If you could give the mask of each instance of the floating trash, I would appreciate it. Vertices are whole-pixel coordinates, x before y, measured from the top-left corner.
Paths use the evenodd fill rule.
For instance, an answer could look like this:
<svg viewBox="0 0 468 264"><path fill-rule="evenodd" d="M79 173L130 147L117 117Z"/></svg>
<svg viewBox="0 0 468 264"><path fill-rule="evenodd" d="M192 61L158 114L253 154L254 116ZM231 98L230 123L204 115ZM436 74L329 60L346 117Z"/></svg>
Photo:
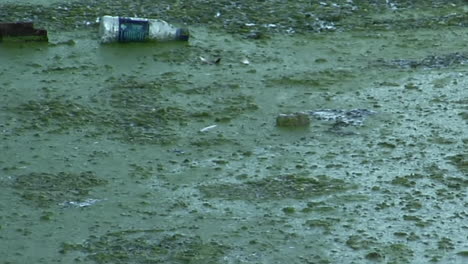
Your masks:
<svg viewBox="0 0 468 264"><path fill-rule="evenodd" d="M199 130L199 132L204 132L208 131L217 127L217 125L212 125L205 127Z"/></svg>
<svg viewBox="0 0 468 264"><path fill-rule="evenodd" d="M353 109L349 110L335 109L323 109L319 110L309 111L309 114L316 119L320 120L329 121L333 121L332 126L327 131L340 135L353 135L358 134L357 132L346 130L343 128L350 126L358 127L363 125L364 122L368 116L376 114L376 112L371 110L365 109Z"/></svg>
<svg viewBox="0 0 468 264"><path fill-rule="evenodd" d="M68 201L58 204L65 207L87 207L93 205L102 200L94 199L86 199L86 200L79 202L81 201Z"/></svg>
<svg viewBox="0 0 468 264"><path fill-rule="evenodd" d="M199 58L202 63L207 64L220 64L218 63L222 60L221 59L220 57L213 59L208 59L204 57L200 56Z"/></svg>
<svg viewBox="0 0 468 264"><path fill-rule="evenodd" d="M279 127L305 127L310 125L310 116L308 113L304 112L295 112L297 113L287 114L279 114L276 119L276 125Z"/></svg>
<svg viewBox="0 0 468 264"><path fill-rule="evenodd" d="M376 112L371 110L365 109L353 109L349 110L333 109L323 109L319 110L308 111L310 115L319 120L332 121L339 122L345 125L362 126L364 121L368 116L376 114Z"/></svg>
<svg viewBox="0 0 468 264"><path fill-rule="evenodd" d="M12 41L43 41L47 42L48 40L47 31L43 29L38 29L34 28L34 24L31 22L18 22L14 23L0 23L0 42L5 40Z"/></svg>
<svg viewBox="0 0 468 264"><path fill-rule="evenodd" d="M162 20L157 19L135 18L125 17L103 16L100 20L100 28L99 30L102 43L122 42L135 42L158 41L178 40L183 41L187 41L189 38L189 31L185 28L178 28Z"/></svg>
<svg viewBox="0 0 468 264"><path fill-rule="evenodd" d="M366 118L371 115L376 114L376 112L371 110L365 109L353 109L349 110L337 109L321 109L319 110L315 110L304 112L299 112L288 114L279 114L276 119L276 125L279 127L304 127L309 126L311 121L311 117L312 117L318 120L329 121L334 121L332 128L333 131L337 131L343 127L350 126L362 126Z"/></svg>

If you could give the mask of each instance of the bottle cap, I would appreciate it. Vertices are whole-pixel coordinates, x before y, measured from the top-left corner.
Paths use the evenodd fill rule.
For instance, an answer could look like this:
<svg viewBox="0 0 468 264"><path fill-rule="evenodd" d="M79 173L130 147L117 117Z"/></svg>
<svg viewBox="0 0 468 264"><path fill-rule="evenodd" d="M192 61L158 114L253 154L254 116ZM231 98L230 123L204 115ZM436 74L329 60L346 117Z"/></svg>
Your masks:
<svg viewBox="0 0 468 264"><path fill-rule="evenodd" d="M190 33L189 35L189 30L186 28L178 28L176 32L176 34L175 39L178 40L184 41L188 41L189 37Z"/></svg>

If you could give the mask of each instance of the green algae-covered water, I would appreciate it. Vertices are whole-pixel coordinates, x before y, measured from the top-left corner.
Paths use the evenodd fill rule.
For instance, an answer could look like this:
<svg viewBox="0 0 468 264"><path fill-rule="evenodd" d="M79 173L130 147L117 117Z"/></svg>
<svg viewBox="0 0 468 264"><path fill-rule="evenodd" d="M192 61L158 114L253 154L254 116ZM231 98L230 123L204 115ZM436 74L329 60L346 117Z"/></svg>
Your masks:
<svg viewBox="0 0 468 264"><path fill-rule="evenodd" d="M4 1L0 6L1 22L32 20L37 28L49 29L49 43L0 43L0 133L2 142L0 156L0 263L368 263L466 263L468 259L467 191L468 183L468 66L467 32L468 10L464 1L162 1L80 1L33 3ZM191 29L189 43L142 43L99 45L96 18L107 14L159 18ZM311 126L299 128L276 127L275 121L278 114L299 112L347 113L358 108L373 111L361 123L342 126L340 119L327 120L311 115Z"/></svg>

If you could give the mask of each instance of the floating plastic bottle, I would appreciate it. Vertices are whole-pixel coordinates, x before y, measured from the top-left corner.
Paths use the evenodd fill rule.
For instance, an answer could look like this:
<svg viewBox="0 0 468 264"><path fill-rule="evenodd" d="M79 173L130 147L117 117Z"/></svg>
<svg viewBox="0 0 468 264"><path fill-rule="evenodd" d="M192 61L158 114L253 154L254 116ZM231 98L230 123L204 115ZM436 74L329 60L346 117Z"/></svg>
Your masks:
<svg viewBox="0 0 468 264"><path fill-rule="evenodd" d="M100 34L102 43L123 42L134 42L157 41L167 41L174 40L187 41L189 37L189 31L185 28L177 28L165 21L157 19L135 18L108 16L103 16L100 21Z"/></svg>

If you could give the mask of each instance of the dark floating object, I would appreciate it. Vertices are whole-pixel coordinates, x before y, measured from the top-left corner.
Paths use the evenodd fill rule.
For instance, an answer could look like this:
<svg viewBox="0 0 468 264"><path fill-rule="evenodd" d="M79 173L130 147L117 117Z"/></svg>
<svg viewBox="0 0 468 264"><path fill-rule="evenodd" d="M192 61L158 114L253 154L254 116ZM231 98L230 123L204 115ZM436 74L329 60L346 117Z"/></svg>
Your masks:
<svg viewBox="0 0 468 264"><path fill-rule="evenodd" d="M310 116L308 113L302 112L295 112L297 113L285 114L279 114L276 119L276 125L279 127L308 127L310 124Z"/></svg>
<svg viewBox="0 0 468 264"><path fill-rule="evenodd" d="M5 40L12 41L48 41L47 31L43 29L35 29L33 22L17 22L13 23L0 23L0 42Z"/></svg>

